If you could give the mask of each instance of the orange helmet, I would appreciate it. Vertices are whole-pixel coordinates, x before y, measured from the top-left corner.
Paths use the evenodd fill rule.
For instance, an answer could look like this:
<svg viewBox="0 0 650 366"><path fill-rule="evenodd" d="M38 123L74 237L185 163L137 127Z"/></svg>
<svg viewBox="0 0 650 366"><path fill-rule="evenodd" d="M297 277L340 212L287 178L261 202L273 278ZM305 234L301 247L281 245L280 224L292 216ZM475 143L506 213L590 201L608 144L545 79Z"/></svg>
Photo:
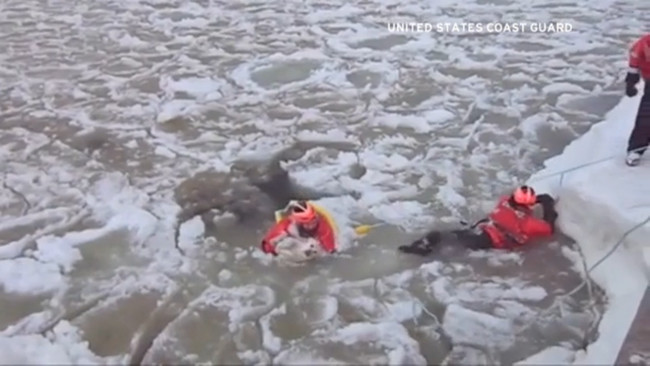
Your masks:
<svg viewBox="0 0 650 366"><path fill-rule="evenodd" d="M515 203L525 206L531 206L535 204L537 200L536 201L536 196L535 192L532 187L526 186L525 185L518 188L514 191L512 196Z"/></svg>
<svg viewBox="0 0 650 366"><path fill-rule="evenodd" d="M298 223L302 224L309 223L313 221L317 218L316 213L312 205L309 204L305 201L297 201L292 203L290 207L291 211L290 215L290 219Z"/></svg>

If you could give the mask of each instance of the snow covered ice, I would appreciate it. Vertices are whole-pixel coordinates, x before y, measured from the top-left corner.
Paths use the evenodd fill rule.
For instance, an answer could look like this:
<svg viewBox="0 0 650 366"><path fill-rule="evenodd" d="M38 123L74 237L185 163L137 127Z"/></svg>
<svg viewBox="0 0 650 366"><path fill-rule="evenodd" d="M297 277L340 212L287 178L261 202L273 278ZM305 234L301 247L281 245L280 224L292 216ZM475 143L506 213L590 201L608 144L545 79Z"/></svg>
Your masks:
<svg viewBox="0 0 650 366"><path fill-rule="evenodd" d="M648 4L628 0L562 2L537 0L521 3L483 0L331 2L167 1L38 2L9 0L0 4L0 182L0 363L112 364L129 362L188 363L378 363L382 364L560 362L612 361L646 283L648 253L641 240L644 227L592 274L599 287L578 292L561 307L546 311L558 297L582 283L583 267L577 246L565 239L518 253L456 253L426 261L397 254L396 247L428 227L478 218L493 205L496 196L529 179L534 186L561 194L560 226L579 243L588 265L598 260L624 231L644 217L644 164L630 171L617 158L564 176L561 188L557 177L543 177L567 167L622 152L638 99L620 101L625 48L648 20ZM382 223L361 240L346 242L340 255L305 265L286 267L259 253L259 238L272 220L273 201L287 192L269 192L268 177L282 178L283 168L297 193L316 197L336 215L345 237L356 223ZM572 33L474 35L389 33L384 24L425 18L434 21L561 21L573 24ZM533 177L546 161L598 122L617 104L609 116ZM626 186L622 201L611 194ZM592 342L586 352L578 351L585 341Z"/></svg>
<svg viewBox="0 0 650 366"><path fill-rule="evenodd" d="M587 268L597 264L627 232L650 218L650 205L644 201L650 192L650 188L645 183L650 177L647 163L636 169L629 169L623 162L628 137L633 125L640 97L625 99L607 114L606 120L596 125L586 134L569 145L561 155L547 161L544 169L531 178L531 185L552 192L562 198L558 204L560 214L559 225L563 232L576 239L582 248ZM590 273L591 277L604 288L608 296L607 310L599 325L600 338L587 348L587 354L576 354L576 362L615 364L621 346L647 288L650 277L650 247L647 243L647 238L650 233L650 225L643 225L630 233L622 244L622 248L617 250ZM595 163L580 170L552 177L547 177L558 171L591 162Z"/></svg>

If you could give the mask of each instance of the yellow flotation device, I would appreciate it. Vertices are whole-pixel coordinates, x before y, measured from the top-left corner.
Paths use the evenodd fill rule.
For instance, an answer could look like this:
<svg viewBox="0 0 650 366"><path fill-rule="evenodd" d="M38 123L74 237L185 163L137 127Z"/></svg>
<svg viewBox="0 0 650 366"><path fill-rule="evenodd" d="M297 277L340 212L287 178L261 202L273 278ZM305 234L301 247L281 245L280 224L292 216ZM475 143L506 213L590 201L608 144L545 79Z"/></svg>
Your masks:
<svg viewBox="0 0 650 366"><path fill-rule="evenodd" d="M317 213L325 219L333 230L335 235L339 235L338 234L339 229L335 221L329 212L325 208L310 201L307 201L314 209ZM284 209L275 211L275 219L276 223L280 221L286 217L286 208Z"/></svg>

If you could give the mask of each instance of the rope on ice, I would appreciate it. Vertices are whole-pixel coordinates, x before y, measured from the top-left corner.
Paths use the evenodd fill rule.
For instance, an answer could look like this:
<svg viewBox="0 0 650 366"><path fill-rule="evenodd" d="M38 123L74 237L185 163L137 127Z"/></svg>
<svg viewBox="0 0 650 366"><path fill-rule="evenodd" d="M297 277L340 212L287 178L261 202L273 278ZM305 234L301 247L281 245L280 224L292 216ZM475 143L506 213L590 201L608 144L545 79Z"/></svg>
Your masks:
<svg viewBox="0 0 650 366"><path fill-rule="evenodd" d="M563 295L558 296L550 306L538 314L541 315L546 315L558 307L562 313L565 301L586 286L589 288L589 295L593 302L593 297L591 287L591 280L590 275L594 270L611 256L625 241L632 233L650 222L650 214L646 219L635 225L626 231L605 255L601 258L588 269L586 263L583 253L578 245L583 262L585 273L585 277L581 283L572 290ZM561 176L559 184L562 188L564 181L564 176L568 173L620 157L619 155L612 155L605 158L585 163L553 173L531 179L531 181L537 181L557 176ZM419 299L414 298L413 320L416 325L418 324L415 309L416 305L419 305L423 311L434 320L436 327L442 330L442 325L435 314L432 314ZM539 317L535 317L533 320L519 329L515 334L520 334L534 325ZM644 148L640 148L632 151L638 151ZM599 315L597 309L594 314Z"/></svg>
<svg viewBox="0 0 650 366"><path fill-rule="evenodd" d="M627 230L607 253L587 270L585 274L585 279L577 286L572 290L565 294L558 296L549 307L539 313L539 315L547 315L556 308L560 308L561 313L562 311L564 302L579 291L585 286L590 286L591 280L589 276L596 268L606 260L624 243L628 236L641 227L650 222L650 214L646 219ZM520 328L517 332L517 334L523 333L526 330L535 324L536 318L532 321Z"/></svg>
<svg viewBox="0 0 650 366"><path fill-rule="evenodd" d="M646 219L633 226L625 232L606 254L595 263L591 267L587 269L585 257L578 245L585 269L585 277L583 281L572 290L565 294L557 297L551 306L550 306L539 314L544 316L559 306L561 313L563 309L563 304L566 300L586 286L589 288L589 295L593 302L593 298L591 288L591 280L590 275L596 268L610 257L625 241L629 235L650 222L650 214ZM620 157L619 155L611 155L611 156L590 162L582 164L553 173L531 179L531 181L536 181L560 175L559 187L563 187L564 178L567 173L579 170L594 165ZM517 333L521 333L531 327L535 322L534 320L521 328ZM634 152L639 151L646 148L640 148L632 150Z"/></svg>

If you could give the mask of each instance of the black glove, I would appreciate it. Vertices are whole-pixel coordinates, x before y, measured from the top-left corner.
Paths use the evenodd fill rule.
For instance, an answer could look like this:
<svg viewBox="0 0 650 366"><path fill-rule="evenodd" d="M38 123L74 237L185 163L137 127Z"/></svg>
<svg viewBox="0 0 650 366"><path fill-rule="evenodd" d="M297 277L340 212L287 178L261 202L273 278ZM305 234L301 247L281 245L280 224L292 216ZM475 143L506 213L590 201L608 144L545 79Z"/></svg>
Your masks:
<svg viewBox="0 0 650 366"><path fill-rule="evenodd" d="M277 255L277 254L274 247L265 241L262 241L261 245L261 249L264 253L268 254L272 254L275 258Z"/></svg>
<svg viewBox="0 0 650 366"><path fill-rule="evenodd" d="M552 205L556 203L554 198L548 194L541 194L536 197L536 202L537 204L541 204L543 205L548 204Z"/></svg>
<svg viewBox="0 0 650 366"><path fill-rule="evenodd" d="M441 238L441 233L435 230L428 233L423 237L413 242L409 245L403 245L397 248L400 251L406 253L417 254L423 256L430 255L433 251L435 246L440 242Z"/></svg>
<svg viewBox="0 0 650 366"><path fill-rule="evenodd" d="M636 85L640 80L640 75L637 73L630 73L628 72L625 79L626 86L626 90L625 92L628 97L633 97L637 95L638 91L636 87Z"/></svg>
<svg viewBox="0 0 650 366"><path fill-rule="evenodd" d="M404 253L415 254L422 256L425 256L431 253L433 249L426 239L427 238L423 238L413 242L409 245L403 245L398 247L398 250Z"/></svg>

